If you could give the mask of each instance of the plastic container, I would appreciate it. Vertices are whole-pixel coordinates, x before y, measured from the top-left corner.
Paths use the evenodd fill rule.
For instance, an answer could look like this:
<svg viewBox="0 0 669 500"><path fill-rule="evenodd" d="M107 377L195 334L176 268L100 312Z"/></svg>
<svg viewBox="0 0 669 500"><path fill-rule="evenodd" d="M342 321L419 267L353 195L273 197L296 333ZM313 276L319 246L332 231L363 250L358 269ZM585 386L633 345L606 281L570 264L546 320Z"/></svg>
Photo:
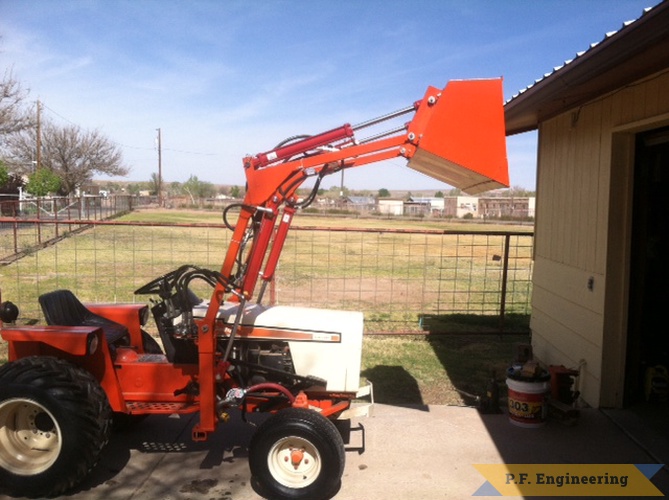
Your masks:
<svg viewBox="0 0 669 500"><path fill-rule="evenodd" d="M550 380L550 375L531 380L521 380L508 376L506 382L508 389L508 399L509 419L512 424L522 427L531 428L541 427L545 424L548 411L548 398L551 389Z"/></svg>

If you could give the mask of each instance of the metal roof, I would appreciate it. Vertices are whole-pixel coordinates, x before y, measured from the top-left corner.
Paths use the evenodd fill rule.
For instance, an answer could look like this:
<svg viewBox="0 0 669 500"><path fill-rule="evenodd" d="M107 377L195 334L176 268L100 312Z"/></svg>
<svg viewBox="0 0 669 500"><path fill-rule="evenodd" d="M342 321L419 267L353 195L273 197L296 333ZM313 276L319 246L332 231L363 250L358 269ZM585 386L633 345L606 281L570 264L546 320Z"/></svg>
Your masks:
<svg viewBox="0 0 669 500"><path fill-rule="evenodd" d="M656 6L646 8L638 19L625 22L619 30L607 33L601 41L591 44L587 50L577 53L574 58L555 68L515 95L505 105L505 117L507 136L536 129L540 122L585 103L597 97L625 86L669 67L669 0L664 0Z"/></svg>

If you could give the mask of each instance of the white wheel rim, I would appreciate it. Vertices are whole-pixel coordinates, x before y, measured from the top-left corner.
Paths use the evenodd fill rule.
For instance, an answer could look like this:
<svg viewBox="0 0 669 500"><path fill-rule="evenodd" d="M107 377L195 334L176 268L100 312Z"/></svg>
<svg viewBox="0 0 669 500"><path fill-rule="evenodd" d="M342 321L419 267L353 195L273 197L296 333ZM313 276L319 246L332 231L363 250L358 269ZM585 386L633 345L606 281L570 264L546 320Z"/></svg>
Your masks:
<svg viewBox="0 0 669 500"><path fill-rule="evenodd" d="M7 400L0 403L0 466L9 472L19 475L35 475L47 470L57 459L60 454L62 443L62 435L56 419L45 407L31 400L17 398Z"/></svg>
<svg viewBox="0 0 669 500"><path fill-rule="evenodd" d="M311 485L320 475L322 463L319 451L311 442L303 438L295 436L288 436L277 441L270 450L268 456L268 468L273 478L283 486L293 488L302 488Z"/></svg>

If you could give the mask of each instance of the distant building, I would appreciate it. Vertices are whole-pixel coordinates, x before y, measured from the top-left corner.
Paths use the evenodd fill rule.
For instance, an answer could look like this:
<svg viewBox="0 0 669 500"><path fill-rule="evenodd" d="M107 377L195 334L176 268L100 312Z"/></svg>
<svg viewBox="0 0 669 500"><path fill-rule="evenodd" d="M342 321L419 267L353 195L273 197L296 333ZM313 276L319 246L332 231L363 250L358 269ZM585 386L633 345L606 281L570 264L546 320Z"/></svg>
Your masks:
<svg viewBox="0 0 669 500"><path fill-rule="evenodd" d="M450 196L443 199L444 201L444 207L443 214L445 217L458 218L462 218L471 214L472 217L477 218L481 217L479 207L479 198L470 196Z"/></svg>
<svg viewBox="0 0 669 500"><path fill-rule="evenodd" d="M536 197L494 197L479 197L479 217L488 218L502 218L523 219L534 218L536 201Z"/></svg>
<svg viewBox="0 0 669 500"><path fill-rule="evenodd" d="M377 204L377 210L380 214L389 215L404 215L404 200L400 199L388 198L379 198Z"/></svg>
<svg viewBox="0 0 669 500"><path fill-rule="evenodd" d="M368 196L349 196L343 199L343 204L346 208L356 210L362 212L370 212L376 210L376 201L374 197Z"/></svg>
<svg viewBox="0 0 669 500"><path fill-rule="evenodd" d="M412 198L403 203L403 213L410 216L429 215L431 208L429 200L424 198L423 199L419 198L414 199Z"/></svg>
<svg viewBox="0 0 669 500"><path fill-rule="evenodd" d="M535 212L535 197L514 197L492 196L485 197L465 196L433 197L412 196L408 200L397 198L382 197L377 199L370 196L350 196L336 202L328 198L318 198L318 204L323 207L336 205L347 209L364 213L376 212L383 215L389 215L428 216L454 218L478 218L517 219L522 220L534 218Z"/></svg>

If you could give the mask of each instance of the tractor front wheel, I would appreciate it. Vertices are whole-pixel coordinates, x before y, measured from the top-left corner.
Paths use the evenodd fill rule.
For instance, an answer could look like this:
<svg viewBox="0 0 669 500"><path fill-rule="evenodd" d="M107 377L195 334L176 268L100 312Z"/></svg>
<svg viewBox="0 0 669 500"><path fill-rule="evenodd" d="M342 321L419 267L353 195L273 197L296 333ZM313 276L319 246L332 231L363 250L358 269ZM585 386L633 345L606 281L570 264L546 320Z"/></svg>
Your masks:
<svg viewBox="0 0 669 500"><path fill-rule="evenodd" d="M258 429L252 438L249 449L249 463L253 479L261 495L279 500L317 500L331 498L339 489L345 465L344 443L334 424L314 411L305 409L289 408L280 411L266 420Z"/></svg>
<svg viewBox="0 0 669 500"><path fill-rule="evenodd" d="M0 487L17 496L42 497L58 495L77 484L94 466L109 438L112 414L105 394L96 379L86 371L59 359L48 357L29 357L8 363L0 368Z"/></svg>

